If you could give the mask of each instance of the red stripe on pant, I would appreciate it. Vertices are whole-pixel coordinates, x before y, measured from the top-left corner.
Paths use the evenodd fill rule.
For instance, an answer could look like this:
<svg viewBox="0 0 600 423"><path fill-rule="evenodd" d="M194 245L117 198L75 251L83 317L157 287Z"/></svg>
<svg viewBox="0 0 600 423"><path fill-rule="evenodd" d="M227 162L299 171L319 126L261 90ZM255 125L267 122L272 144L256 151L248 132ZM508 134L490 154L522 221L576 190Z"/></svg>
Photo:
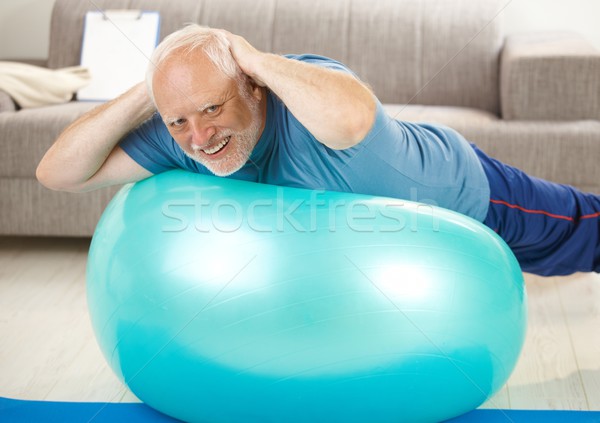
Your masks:
<svg viewBox="0 0 600 423"><path fill-rule="evenodd" d="M517 209L526 213L533 214L540 214L559 219L570 221L574 220L572 217L554 214L546 211L540 210L535 210L527 209L523 207L500 200L490 199L490 202L494 204L504 205L510 208ZM596 213L596 215L600 215L600 213ZM586 219L586 216L581 217ZM591 216L593 215L588 215Z"/></svg>
<svg viewBox="0 0 600 423"><path fill-rule="evenodd" d="M525 212L531 214L540 214L548 216L554 218L561 219L569 221L574 221L573 217L566 216L554 214L543 210L537 210L527 209L523 207L500 200L489 199L491 203L496 204L502 205ZM581 220L586 219L596 218L600 217L600 212L596 213L581 216L579 219Z"/></svg>

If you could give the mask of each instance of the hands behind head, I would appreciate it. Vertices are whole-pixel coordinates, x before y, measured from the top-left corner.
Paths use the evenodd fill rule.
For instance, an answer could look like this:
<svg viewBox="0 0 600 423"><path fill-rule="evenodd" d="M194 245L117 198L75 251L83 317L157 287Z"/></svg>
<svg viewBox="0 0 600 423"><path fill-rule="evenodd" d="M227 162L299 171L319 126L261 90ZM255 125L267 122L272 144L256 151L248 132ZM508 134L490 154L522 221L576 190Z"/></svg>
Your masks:
<svg viewBox="0 0 600 423"><path fill-rule="evenodd" d="M265 82L261 80L259 69L265 53L262 52L253 47L247 40L240 36L233 34L225 30L221 29L216 31L220 33L228 40L231 53L243 72L255 81L256 84L263 87L266 86Z"/></svg>

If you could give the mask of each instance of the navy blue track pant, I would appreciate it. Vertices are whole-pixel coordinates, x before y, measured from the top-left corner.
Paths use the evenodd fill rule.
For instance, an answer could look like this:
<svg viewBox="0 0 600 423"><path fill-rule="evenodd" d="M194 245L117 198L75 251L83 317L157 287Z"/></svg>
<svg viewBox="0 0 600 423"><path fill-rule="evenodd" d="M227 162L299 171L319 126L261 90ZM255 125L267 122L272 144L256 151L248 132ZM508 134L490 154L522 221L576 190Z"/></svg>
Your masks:
<svg viewBox="0 0 600 423"><path fill-rule="evenodd" d="M488 213L484 223L499 234L511 248L522 267L523 271L545 276L556 275L565 275L577 272L600 272L600 196L581 192L572 187L554 183L530 176L516 168L509 166L489 157L475 146L473 146L482 164L489 181L491 193Z"/></svg>

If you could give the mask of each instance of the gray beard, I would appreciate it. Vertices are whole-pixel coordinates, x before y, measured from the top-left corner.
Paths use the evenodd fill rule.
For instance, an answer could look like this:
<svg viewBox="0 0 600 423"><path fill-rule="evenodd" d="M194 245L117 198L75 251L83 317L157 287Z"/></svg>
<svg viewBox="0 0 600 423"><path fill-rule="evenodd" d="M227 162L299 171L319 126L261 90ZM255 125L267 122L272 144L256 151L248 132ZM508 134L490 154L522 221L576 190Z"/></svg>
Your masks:
<svg viewBox="0 0 600 423"><path fill-rule="evenodd" d="M260 114L260 103L254 99L244 95L247 105L251 112L252 118L250 126L242 131L236 132L229 131L219 134L219 140L228 136L233 136L229 143L235 143L226 147L234 150L228 152L226 156L217 161L207 160L199 154L184 152L189 158L199 163L205 167L215 175L223 177L231 175L243 167L247 162L259 138L262 120Z"/></svg>

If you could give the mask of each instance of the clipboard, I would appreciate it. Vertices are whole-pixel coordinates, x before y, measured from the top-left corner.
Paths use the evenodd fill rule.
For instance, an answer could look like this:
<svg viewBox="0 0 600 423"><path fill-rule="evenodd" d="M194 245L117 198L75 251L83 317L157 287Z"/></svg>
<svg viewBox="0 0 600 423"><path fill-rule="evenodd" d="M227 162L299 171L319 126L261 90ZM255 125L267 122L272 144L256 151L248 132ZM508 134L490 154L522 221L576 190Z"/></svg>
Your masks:
<svg viewBox="0 0 600 423"><path fill-rule="evenodd" d="M160 22L160 13L153 11L129 10L107 10L86 12L82 44L81 66L88 68L91 75L91 83L77 91L77 100L88 101L106 101L115 98L139 82L143 81L150 57L159 40Z"/></svg>

